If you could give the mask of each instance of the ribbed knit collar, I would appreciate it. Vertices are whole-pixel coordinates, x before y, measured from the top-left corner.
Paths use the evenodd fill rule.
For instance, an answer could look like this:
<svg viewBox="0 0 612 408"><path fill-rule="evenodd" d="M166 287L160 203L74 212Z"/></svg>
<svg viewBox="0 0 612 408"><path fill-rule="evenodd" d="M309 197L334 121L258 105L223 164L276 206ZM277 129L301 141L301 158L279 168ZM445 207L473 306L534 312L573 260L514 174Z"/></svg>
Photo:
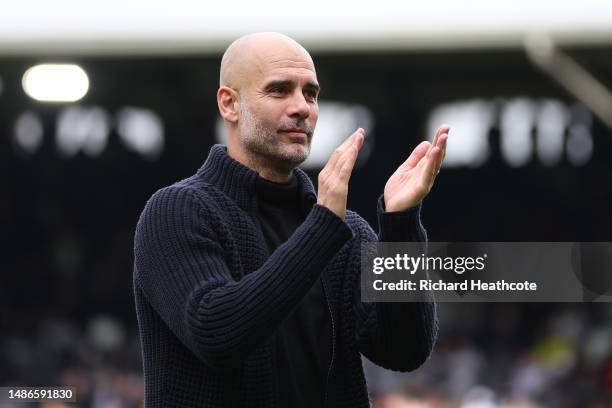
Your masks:
<svg viewBox="0 0 612 408"><path fill-rule="evenodd" d="M207 158L202 166L196 174L210 184L214 185L235 201L240 207L247 211L255 211L257 207L257 185L260 177L258 173L230 157L227 151L227 147L216 143L211 149ZM312 182L306 173L297 167L293 172L293 176L298 180L298 187L303 207L307 212L316 202L316 195Z"/></svg>

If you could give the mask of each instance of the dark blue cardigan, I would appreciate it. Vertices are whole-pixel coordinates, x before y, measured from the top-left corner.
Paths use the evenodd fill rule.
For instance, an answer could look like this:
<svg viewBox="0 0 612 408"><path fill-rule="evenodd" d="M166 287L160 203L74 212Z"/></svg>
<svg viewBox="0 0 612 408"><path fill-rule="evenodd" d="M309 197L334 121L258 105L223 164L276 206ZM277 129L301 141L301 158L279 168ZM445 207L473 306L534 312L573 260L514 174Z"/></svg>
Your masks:
<svg viewBox="0 0 612 408"><path fill-rule="evenodd" d="M314 188L308 176L299 169L294 170L308 214L304 222L286 242L270 254L255 219L257 173L229 157L224 146L214 145L204 164L195 175L156 192L148 201L137 225L135 237L134 291L143 357L146 407L276 407L278 394L272 345L274 331L321 275L326 289L333 323L332 368L327 379L327 407L369 407L368 396L360 357L360 353L382 367L402 371L414 370L429 357L437 336L437 319L434 303L361 303L359 293L360 241L423 241L427 238L419 220L420 207L401 213L385 213L383 199L378 200L379 238L359 215L348 210L344 222L325 207L317 204Z"/></svg>

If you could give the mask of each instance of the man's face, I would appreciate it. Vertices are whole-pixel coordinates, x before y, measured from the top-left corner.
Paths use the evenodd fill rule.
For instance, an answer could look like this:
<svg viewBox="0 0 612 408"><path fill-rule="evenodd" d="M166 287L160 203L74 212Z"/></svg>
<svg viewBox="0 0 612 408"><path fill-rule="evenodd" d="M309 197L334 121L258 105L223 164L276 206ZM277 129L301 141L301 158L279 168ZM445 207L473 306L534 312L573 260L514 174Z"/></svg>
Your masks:
<svg viewBox="0 0 612 408"><path fill-rule="evenodd" d="M281 51L275 54L266 55L257 58L257 64L251 72L255 72L252 81L240 91L240 114L239 125L241 142L246 152L279 168L290 169L296 167L306 159L310 151L310 146L318 115L317 99L319 87L311 59Z"/></svg>

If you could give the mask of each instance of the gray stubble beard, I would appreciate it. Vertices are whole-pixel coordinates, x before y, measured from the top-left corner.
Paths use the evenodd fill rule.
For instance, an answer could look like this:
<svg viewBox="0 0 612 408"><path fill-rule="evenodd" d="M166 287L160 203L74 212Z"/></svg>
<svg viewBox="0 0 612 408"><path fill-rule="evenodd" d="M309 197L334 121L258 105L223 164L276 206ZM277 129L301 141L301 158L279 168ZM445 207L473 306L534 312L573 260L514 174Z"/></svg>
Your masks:
<svg viewBox="0 0 612 408"><path fill-rule="evenodd" d="M313 130L308 124L303 124L301 127L307 126L309 134L307 148L305 154L293 154L282 149L277 134L277 129L266 125L263 121L255 117L246 105L246 102L240 102L240 140L246 151L250 153L251 158L261 163L257 164L269 166L271 164L275 167L285 171L289 171L299 166L309 156ZM296 123L290 123L285 127L293 127Z"/></svg>

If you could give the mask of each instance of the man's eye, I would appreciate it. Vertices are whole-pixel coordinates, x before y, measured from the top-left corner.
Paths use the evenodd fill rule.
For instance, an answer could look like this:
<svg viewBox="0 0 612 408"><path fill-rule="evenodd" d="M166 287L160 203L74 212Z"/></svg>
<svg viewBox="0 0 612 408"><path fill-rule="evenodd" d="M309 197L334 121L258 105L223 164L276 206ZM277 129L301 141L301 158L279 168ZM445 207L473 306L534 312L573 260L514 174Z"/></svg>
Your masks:
<svg viewBox="0 0 612 408"><path fill-rule="evenodd" d="M317 93L313 91L307 91L306 93L305 91L305 96L310 99L315 100L317 99Z"/></svg>

